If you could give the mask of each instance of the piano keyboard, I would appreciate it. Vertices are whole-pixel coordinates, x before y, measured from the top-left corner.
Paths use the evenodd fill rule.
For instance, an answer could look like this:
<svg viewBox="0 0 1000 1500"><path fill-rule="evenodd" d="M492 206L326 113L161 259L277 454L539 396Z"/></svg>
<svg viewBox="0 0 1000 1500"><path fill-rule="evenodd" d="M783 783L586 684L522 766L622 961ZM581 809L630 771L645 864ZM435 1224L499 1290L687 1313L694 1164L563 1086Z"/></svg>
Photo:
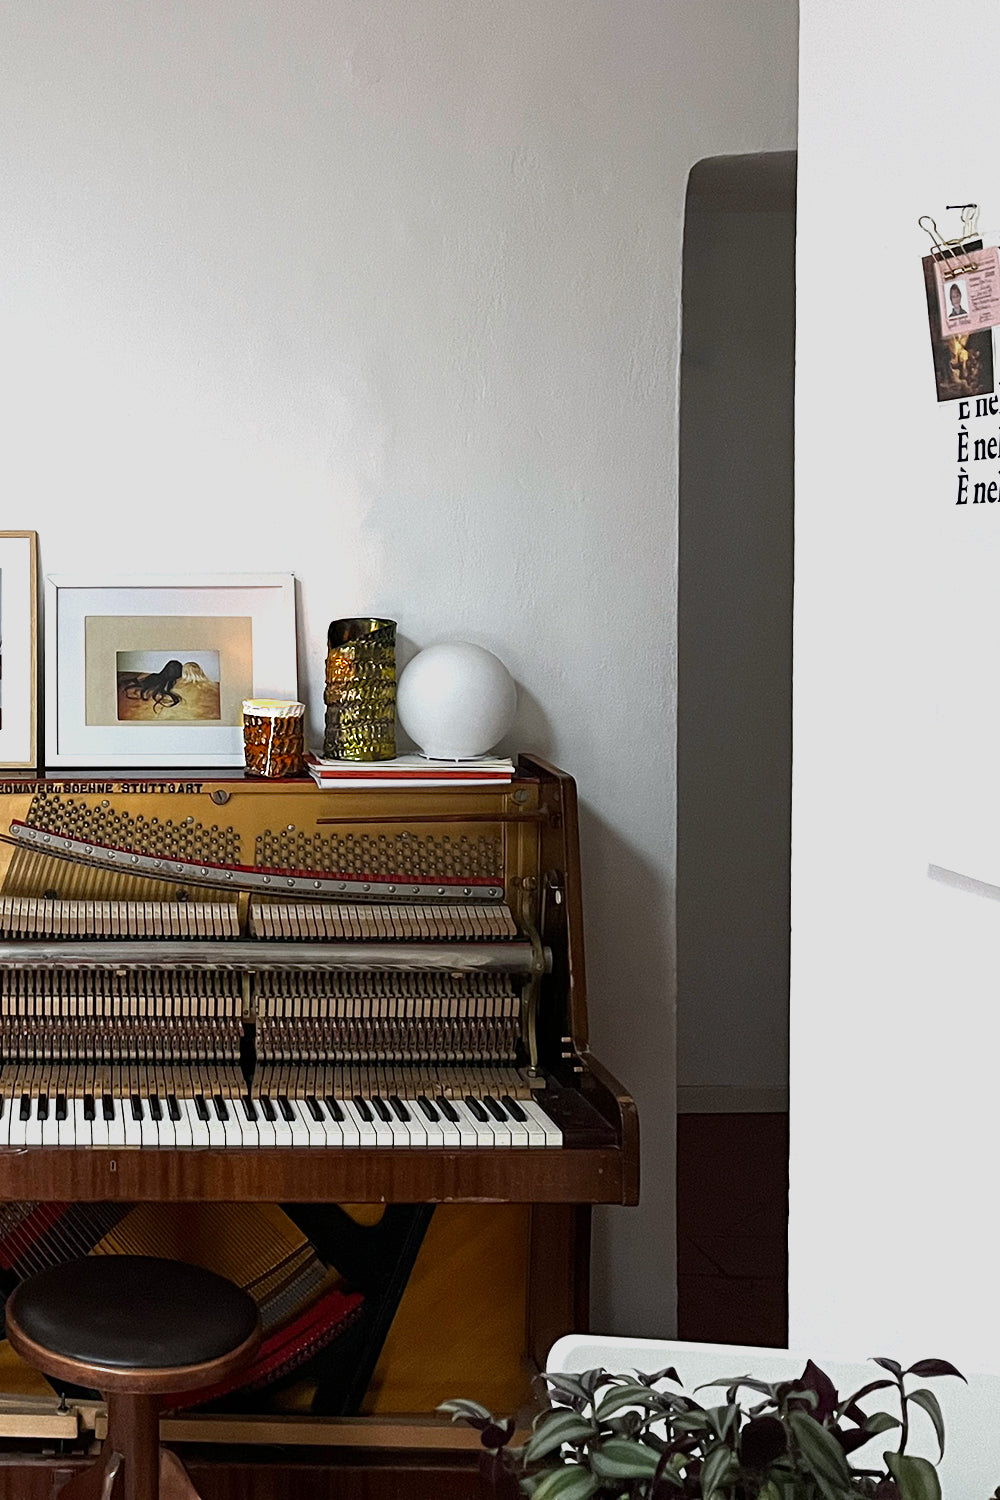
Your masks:
<svg viewBox="0 0 1000 1500"><path fill-rule="evenodd" d="M563 1145L563 1133L533 1100L471 1093L462 1098L359 1095L348 1098L259 1094L54 1093L14 1088L0 1086L0 1148L55 1147L110 1149L146 1148L185 1149L213 1148L454 1149L557 1148Z"/></svg>

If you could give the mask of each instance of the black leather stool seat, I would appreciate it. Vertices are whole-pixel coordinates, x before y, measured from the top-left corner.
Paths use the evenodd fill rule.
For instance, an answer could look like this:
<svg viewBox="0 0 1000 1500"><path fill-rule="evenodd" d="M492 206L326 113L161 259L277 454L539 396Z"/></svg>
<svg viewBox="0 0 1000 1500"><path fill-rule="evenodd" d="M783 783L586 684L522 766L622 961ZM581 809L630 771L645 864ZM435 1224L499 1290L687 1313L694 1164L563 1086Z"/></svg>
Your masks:
<svg viewBox="0 0 1000 1500"><path fill-rule="evenodd" d="M100 1255L44 1270L14 1289L7 1307L22 1331L34 1343L60 1357L113 1370L175 1369L211 1361L234 1350L253 1336L258 1322L258 1309L251 1297L226 1279L201 1268L171 1260L137 1256Z"/></svg>

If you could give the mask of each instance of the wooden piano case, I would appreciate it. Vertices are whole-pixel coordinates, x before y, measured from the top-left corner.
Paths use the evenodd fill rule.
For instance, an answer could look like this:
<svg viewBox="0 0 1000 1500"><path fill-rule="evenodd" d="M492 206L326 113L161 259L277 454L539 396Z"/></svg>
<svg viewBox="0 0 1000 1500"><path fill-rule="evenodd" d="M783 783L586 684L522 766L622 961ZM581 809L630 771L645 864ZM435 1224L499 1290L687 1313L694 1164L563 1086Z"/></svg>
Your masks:
<svg viewBox="0 0 1000 1500"><path fill-rule="evenodd" d="M324 1362L305 1360L266 1390L230 1394L213 1408L166 1416L164 1438L180 1444L204 1496L404 1493L469 1494L475 1472L470 1437L433 1414L439 1400L467 1394L498 1408L526 1410L533 1398L531 1379L556 1336L588 1325L590 1205L637 1201L638 1129L632 1100L589 1053L575 785L565 773L524 756L512 784L435 789L321 790L310 781L264 782L222 772L119 778L116 773L5 780L0 790L0 980L4 983L2 1092L9 1119L28 1076L53 1066L52 1095L93 1087L81 1036L140 1060L120 1082L125 1100L150 1068L149 1024L175 1045L177 1018L124 1003L120 1044L93 1022L88 986L109 995L107 974L158 973L185 1014L221 974L239 999L240 1063L249 1096L270 1076L294 1093L502 1094L535 1104L562 1133L559 1147L356 1146L352 1149L83 1145L63 1134L56 1145L0 1135L0 1203L64 1206L83 1219L98 1205L133 1206L96 1248L113 1251L125 1226L195 1260L200 1240L218 1242L252 1210L293 1226L351 1301L371 1271L363 1348L347 1317ZM0 1496L46 1494L101 1422L100 1409L83 1401L61 1413L41 1392L0 1393ZM168 908L168 933L204 906L226 905L236 939L159 935L157 914ZM463 985L491 995L492 973L504 974L517 1008L498 1044L493 1001L455 1000ZM319 1019L288 1051L286 1019L298 1006ZM376 1275L362 1235L398 1254ZM15 1279L33 1262L5 1251L0 1227L0 1262ZM446 1012L466 1018L442 1045L436 1018ZM510 1055L471 1056L478 1036ZM339 975L337 995L337 1019L330 1020L329 974ZM499 920L512 928L507 946L490 939ZM298 939L321 928L328 939L311 947ZM378 1001L370 1000L370 974L383 977ZM176 973L198 976L177 992ZM337 1358L356 1378L338 1379Z"/></svg>

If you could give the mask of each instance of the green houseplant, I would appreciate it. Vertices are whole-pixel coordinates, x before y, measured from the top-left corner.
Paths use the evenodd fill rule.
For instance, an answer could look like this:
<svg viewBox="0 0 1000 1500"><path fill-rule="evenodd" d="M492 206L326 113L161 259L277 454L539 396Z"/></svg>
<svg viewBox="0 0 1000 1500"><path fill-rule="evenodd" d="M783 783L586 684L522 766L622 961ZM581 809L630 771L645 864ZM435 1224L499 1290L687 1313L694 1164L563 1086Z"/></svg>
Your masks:
<svg viewBox="0 0 1000 1500"><path fill-rule="evenodd" d="M521 1447L513 1446L514 1420L500 1421L478 1403L464 1400L448 1401L439 1409L479 1430L483 1449L481 1469L503 1500L526 1494L533 1500L802 1500L842 1500L860 1496L875 1500L941 1500L941 1487L935 1463L907 1451L913 1410L920 1407L933 1425L940 1457L944 1454L944 1422L937 1396L921 1381L940 1376L965 1377L947 1361L926 1358L904 1370L896 1360L876 1358L881 1373L849 1396L840 1396L829 1376L810 1360L799 1379L770 1384L747 1375L720 1379L698 1390L723 1389L721 1405L685 1392L673 1367L650 1374L611 1374L603 1370L541 1376L555 1405L539 1414L528 1441ZM880 1466L856 1452L880 1436L886 1442ZM866 1410L869 1397L891 1391L893 1410Z"/></svg>

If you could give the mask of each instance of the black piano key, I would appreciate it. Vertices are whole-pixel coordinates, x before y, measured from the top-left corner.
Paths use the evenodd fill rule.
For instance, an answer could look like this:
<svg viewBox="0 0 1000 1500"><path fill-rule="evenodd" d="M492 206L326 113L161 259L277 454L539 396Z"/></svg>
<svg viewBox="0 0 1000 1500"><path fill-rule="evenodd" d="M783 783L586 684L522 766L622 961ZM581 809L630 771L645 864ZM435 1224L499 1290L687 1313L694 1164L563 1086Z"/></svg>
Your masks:
<svg viewBox="0 0 1000 1500"><path fill-rule="evenodd" d="M273 1103L269 1096L262 1096L260 1102L261 1108L265 1118L269 1122L275 1122L277 1115Z"/></svg>
<svg viewBox="0 0 1000 1500"><path fill-rule="evenodd" d="M435 1122L440 1118L437 1110L426 1096L420 1095L416 1101L428 1120Z"/></svg>
<svg viewBox="0 0 1000 1500"><path fill-rule="evenodd" d="M171 1121L178 1121L182 1118L182 1113L179 1102L174 1094L169 1094L167 1100L167 1104L168 1116Z"/></svg>
<svg viewBox="0 0 1000 1500"><path fill-rule="evenodd" d="M452 1103L446 1097L440 1096L435 1100L436 1106L446 1120L454 1124L459 1123L460 1118Z"/></svg>
<svg viewBox="0 0 1000 1500"><path fill-rule="evenodd" d="M498 1122L505 1123L507 1118L504 1111L497 1101L490 1096L484 1096L483 1103L486 1108Z"/></svg>
<svg viewBox="0 0 1000 1500"><path fill-rule="evenodd" d="M68 1103L67 1096L63 1093L58 1093L56 1097L55 1118L58 1121L66 1121L68 1118Z"/></svg>
<svg viewBox="0 0 1000 1500"><path fill-rule="evenodd" d="M31 1117L31 1096L25 1092L20 1098L19 1111L19 1119L22 1121L30 1121Z"/></svg>
<svg viewBox="0 0 1000 1500"><path fill-rule="evenodd" d="M481 1123L488 1123L488 1115L481 1103L472 1096L466 1096L465 1103L474 1119Z"/></svg>
<svg viewBox="0 0 1000 1500"><path fill-rule="evenodd" d="M373 1117L371 1108L366 1100L360 1096L354 1096L353 1103L361 1119L366 1122L371 1122Z"/></svg>
<svg viewBox="0 0 1000 1500"><path fill-rule="evenodd" d="M513 1119L519 1123L524 1123L527 1119L526 1113L519 1103L510 1096L505 1094L501 1101L506 1109Z"/></svg>
<svg viewBox="0 0 1000 1500"><path fill-rule="evenodd" d="M372 1106L379 1117L384 1123L391 1123L392 1115L388 1107L380 1096L372 1096L371 1102Z"/></svg>
<svg viewBox="0 0 1000 1500"><path fill-rule="evenodd" d="M102 1094L101 1098L102 1116L105 1121L112 1121L116 1119L114 1100L113 1096L106 1094Z"/></svg>
<svg viewBox="0 0 1000 1500"><path fill-rule="evenodd" d="M246 1119L250 1122L256 1121L258 1117L257 1110L253 1100L248 1096L241 1096L240 1102Z"/></svg>
<svg viewBox="0 0 1000 1500"><path fill-rule="evenodd" d="M37 1104L37 1113L36 1118L40 1121L46 1121L49 1117L49 1102L47 1094L41 1094L38 1099Z"/></svg>
<svg viewBox="0 0 1000 1500"><path fill-rule="evenodd" d="M96 1108L94 1094L87 1093L84 1097L84 1117L86 1121L92 1121L96 1119Z"/></svg>
<svg viewBox="0 0 1000 1500"><path fill-rule="evenodd" d="M329 1112L332 1119L339 1122L344 1120L345 1116L342 1106L333 1096L326 1096L324 1100L326 1107Z"/></svg>
<svg viewBox="0 0 1000 1500"><path fill-rule="evenodd" d="M295 1112L287 1096L278 1096L278 1107L282 1117L287 1122L293 1122L296 1117Z"/></svg>
<svg viewBox="0 0 1000 1500"><path fill-rule="evenodd" d="M147 1104L149 1111L151 1120L158 1123L162 1121L163 1117L163 1110L162 1103L159 1097L155 1095L150 1095L147 1100Z"/></svg>
<svg viewBox="0 0 1000 1500"><path fill-rule="evenodd" d="M229 1118L229 1111L226 1102L222 1096L216 1095L213 1100L213 1104L218 1121L226 1122Z"/></svg>
<svg viewBox="0 0 1000 1500"><path fill-rule="evenodd" d="M409 1121L411 1117L409 1112L398 1095L390 1096L389 1103L393 1111L401 1122L405 1123Z"/></svg>
<svg viewBox="0 0 1000 1500"><path fill-rule="evenodd" d="M203 1095L197 1095L194 1100L197 1117L200 1121L205 1122L210 1121L210 1114L206 1100Z"/></svg>
<svg viewBox="0 0 1000 1500"><path fill-rule="evenodd" d="M141 1097L135 1093L130 1096L130 1104L131 1114L134 1121L142 1121L144 1116Z"/></svg>
<svg viewBox="0 0 1000 1500"><path fill-rule="evenodd" d="M322 1110L317 1100L314 1096L310 1095L305 1097L305 1103L310 1115L315 1122L322 1122L324 1118Z"/></svg>
<svg viewBox="0 0 1000 1500"><path fill-rule="evenodd" d="M5 1102L5 1096L0 1092L0 1118L2 1118Z"/></svg>

